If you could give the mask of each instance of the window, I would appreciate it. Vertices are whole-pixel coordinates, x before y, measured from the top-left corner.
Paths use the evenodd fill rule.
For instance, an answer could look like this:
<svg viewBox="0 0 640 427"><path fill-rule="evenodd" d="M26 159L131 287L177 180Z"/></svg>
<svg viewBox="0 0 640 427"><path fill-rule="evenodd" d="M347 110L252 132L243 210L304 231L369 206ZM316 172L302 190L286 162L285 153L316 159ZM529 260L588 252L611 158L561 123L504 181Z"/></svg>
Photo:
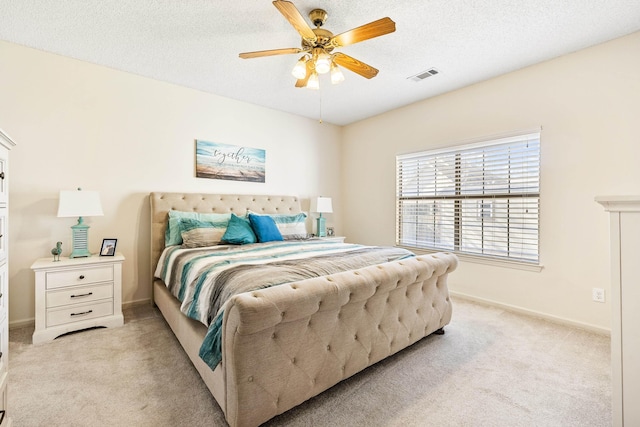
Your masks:
<svg viewBox="0 0 640 427"><path fill-rule="evenodd" d="M397 235L396 244L408 247L452 251L465 254L535 263L539 262L539 193L540 133L535 133L474 144L396 156L397 188Z"/></svg>

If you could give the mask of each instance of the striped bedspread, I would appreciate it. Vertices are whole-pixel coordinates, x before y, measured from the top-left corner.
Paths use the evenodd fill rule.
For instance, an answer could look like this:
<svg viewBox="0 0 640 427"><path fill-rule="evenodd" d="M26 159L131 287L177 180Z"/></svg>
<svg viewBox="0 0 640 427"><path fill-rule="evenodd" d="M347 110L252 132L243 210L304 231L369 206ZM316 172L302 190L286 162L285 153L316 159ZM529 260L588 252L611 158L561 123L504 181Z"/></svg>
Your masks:
<svg viewBox="0 0 640 427"><path fill-rule="evenodd" d="M389 247L374 247L317 240L261 243L237 246L225 245L202 248L183 248L179 246L172 246L165 249L156 268L155 276L163 280L172 294L181 301L181 311L186 315L206 325L209 329L200 351L201 358L213 369L221 360L221 327L224 305L233 295L272 286L364 267L414 256L414 254L404 249Z"/></svg>

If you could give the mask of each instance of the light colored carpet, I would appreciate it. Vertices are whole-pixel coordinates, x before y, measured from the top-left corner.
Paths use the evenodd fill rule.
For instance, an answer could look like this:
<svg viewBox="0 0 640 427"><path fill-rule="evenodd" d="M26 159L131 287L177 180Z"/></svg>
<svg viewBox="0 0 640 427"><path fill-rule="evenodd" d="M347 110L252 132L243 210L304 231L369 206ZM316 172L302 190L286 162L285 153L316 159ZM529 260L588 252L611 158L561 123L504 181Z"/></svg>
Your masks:
<svg viewBox="0 0 640 427"><path fill-rule="evenodd" d="M453 319L444 336L431 336L270 421L265 426L597 426L611 426L610 342L608 337L455 298ZM61 337L51 343L35 346L31 344L32 327L10 330L10 358L9 413L16 427L33 426L225 426L224 416L157 310L140 306L125 311L125 325L119 328L90 330Z"/></svg>

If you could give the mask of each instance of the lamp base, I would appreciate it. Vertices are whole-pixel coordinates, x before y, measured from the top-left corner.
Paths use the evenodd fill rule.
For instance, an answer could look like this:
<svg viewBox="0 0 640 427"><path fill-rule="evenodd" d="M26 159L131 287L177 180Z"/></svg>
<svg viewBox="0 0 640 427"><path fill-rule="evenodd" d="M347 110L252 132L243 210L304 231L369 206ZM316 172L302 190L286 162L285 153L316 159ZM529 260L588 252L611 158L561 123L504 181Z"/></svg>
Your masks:
<svg viewBox="0 0 640 427"><path fill-rule="evenodd" d="M69 258L92 257L91 256L93 255L86 249L74 249L70 255L69 254Z"/></svg>
<svg viewBox="0 0 640 427"><path fill-rule="evenodd" d="M324 216L323 218L321 213L320 215L317 219L317 233L318 237L325 237L326 235L326 222Z"/></svg>
<svg viewBox="0 0 640 427"><path fill-rule="evenodd" d="M90 257L92 255L88 249L88 232L89 226L84 224L81 217L77 224L71 227L73 240L72 247L72 251L68 258Z"/></svg>

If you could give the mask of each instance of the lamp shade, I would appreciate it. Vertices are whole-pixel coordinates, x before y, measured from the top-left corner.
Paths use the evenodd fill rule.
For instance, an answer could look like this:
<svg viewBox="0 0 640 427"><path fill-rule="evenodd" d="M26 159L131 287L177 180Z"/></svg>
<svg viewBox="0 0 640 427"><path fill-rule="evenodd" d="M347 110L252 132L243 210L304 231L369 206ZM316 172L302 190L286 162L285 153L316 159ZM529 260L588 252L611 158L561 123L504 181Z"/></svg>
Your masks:
<svg viewBox="0 0 640 427"><path fill-rule="evenodd" d="M332 201L330 197L317 197L311 200L311 211L318 213L332 213Z"/></svg>
<svg viewBox="0 0 640 427"><path fill-rule="evenodd" d="M58 211L57 216L60 217L79 217L104 216L101 204L99 193L96 191L87 191L78 189L77 191L60 191Z"/></svg>

